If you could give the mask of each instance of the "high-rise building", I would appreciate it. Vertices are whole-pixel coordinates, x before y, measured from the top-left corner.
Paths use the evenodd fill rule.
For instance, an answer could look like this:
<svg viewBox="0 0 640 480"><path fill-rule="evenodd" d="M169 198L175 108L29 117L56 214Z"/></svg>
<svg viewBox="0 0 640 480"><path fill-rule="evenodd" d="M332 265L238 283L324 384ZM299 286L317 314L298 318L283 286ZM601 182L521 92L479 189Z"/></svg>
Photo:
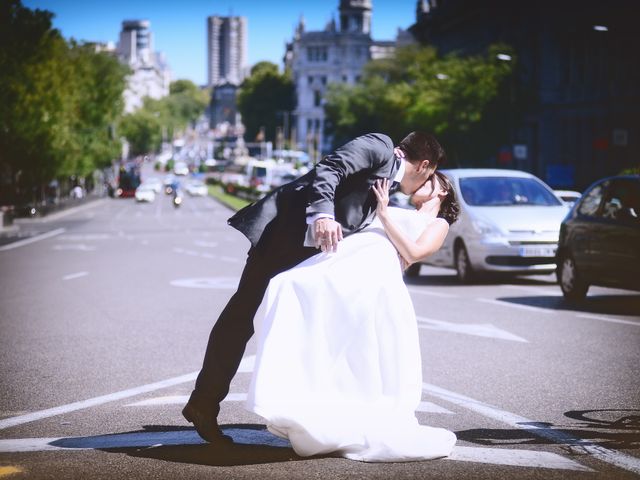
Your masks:
<svg viewBox="0 0 640 480"><path fill-rule="evenodd" d="M128 79L128 84L124 94L126 112L131 112L142 106L144 97L159 99L169 94L169 86L171 77L170 72L163 55L153 50L153 39L149 20L127 20L122 22L122 28L117 48L117 54L121 62L129 66L132 72Z"/></svg>
<svg viewBox="0 0 640 480"><path fill-rule="evenodd" d="M207 20L207 48L208 70L208 86L213 87L227 83L234 85L239 85L245 77L247 66L247 18L235 16L226 17L211 16Z"/></svg>

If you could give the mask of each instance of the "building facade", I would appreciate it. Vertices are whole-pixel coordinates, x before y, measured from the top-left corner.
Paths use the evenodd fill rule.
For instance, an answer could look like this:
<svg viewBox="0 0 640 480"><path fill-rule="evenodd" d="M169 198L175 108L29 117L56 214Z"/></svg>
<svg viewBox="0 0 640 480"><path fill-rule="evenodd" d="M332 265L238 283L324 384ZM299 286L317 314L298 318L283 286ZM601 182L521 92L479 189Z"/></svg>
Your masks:
<svg viewBox="0 0 640 480"><path fill-rule="evenodd" d="M232 17L210 16L207 20L207 49L208 71L208 86L212 87L228 83L238 86L246 76L247 68L247 19L243 17L231 16Z"/></svg>
<svg viewBox="0 0 640 480"><path fill-rule="evenodd" d="M331 139L326 137L324 133L325 116L324 111L324 98L329 83L355 84L359 81L364 65L374 58L382 58L392 54L399 41L405 43L413 40L400 30L396 41L374 41L371 37L371 23L373 10L371 0L341 0L339 6L339 21L331 20L322 31L306 31L303 17L296 28L293 39L287 46L284 59L285 67L291 71L296 90L297 104L293 117L291 137L295 139L298 148L314 151L328 151L331 147Z"/></svg>
<svg viewBox="0 0 640 480"><path fill-rule="evenodd" d="M211 98L210 109L210 126L212 129L224 127L223 128L235 127L238 122L239 113L237 109L237 102L236 102L238 86L231 83L226 83L214 87Z"/></svg>
<svg viewBox="0 0 640 480"><path fill-rule="evenodd" d="M149 20L128 20L122 22L122 28L116 51L120 61L131 68L132 73L128 78L128 84L124 94L125 110L129 114L142 106L144 97L159 99L169 94L169 87L171 79L171 72L162 54L153 50L153 39Z"/></svg>
<svg viewBox="0 0 640 480"><path fill-rule="evenodd" d="M504 137L512 139L501 162L502 166L527 170L546 180L551 186L583 189L596 179L640 165L640 65L634 45L640 45L640 34L634 14L634 2L629 0L612 0L606 3L592 0L541 0L534 2L514 2L510 0L418 0L417 5L417 22L409 29L421 43L435 46L440 53L458 52L464 54L483 53L490 44L500 42L508 44L515 50L517 61L513 88L527 99L522 119ZM484 163L491 165L491 158Z"/></svg>

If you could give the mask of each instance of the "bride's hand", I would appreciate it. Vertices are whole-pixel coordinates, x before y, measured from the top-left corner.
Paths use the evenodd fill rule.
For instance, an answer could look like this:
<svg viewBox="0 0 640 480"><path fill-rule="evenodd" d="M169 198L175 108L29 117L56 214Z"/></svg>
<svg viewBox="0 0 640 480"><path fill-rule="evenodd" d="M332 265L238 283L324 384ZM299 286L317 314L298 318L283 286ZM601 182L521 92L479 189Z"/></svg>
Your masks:
<svg viewBox="0 0 640 480"><path fill-rule="evenodd" d="M377 206L376 211L377 215L381 217L385 217L387 213L387 207L389 203L389 180L385 178L380 180L376 180L375 184L373 186L373 191L376 196L377 200Z"/></svg>

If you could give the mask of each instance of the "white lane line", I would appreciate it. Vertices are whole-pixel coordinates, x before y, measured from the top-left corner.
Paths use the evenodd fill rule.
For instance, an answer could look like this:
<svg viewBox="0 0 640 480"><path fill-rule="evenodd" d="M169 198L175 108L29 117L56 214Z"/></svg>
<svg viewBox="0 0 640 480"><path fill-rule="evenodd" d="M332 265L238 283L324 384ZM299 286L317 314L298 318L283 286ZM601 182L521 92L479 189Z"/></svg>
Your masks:
<svg viewBox="0 0 640 480"><path fill-rule="evenodd" d="M60 240L81 241L90 241L105 240L109 240L113 238L113 236L108 234L69 234L67 235L63 235L59 238Z"/></svg>
<svg viewBox="0 0 640 480"><path fill-rule="evenodd" d="M189 395L177 395L173 396L168 396L156 397L124 405L128 407L149 406L179 405L185 405L188 401L190 397ZM247 397L247 393L229 393L222 402L234 402L245 401Z"/></svg>
<svg viewBox="0 0 640 480"><path fill-rule="evenodd" d="M238 372L243 373L249 373L253 372L255 363L256 356L254 355L250 355L242 358L240 365L238 369Z"/></svg>
<svg viewBox="0 0 640 480"><path fill-rule="evenodd" d="M548 314L555 313L551 310L538 307L528 306L530 305L524 305L503 301L494 299L482 298L476 298L475 300L480 302L492 304L531 311L535 311L535 312Z"/></svg>
<svg viewBox="0 0 640 480"><path fill-rule="evenodd" d="M455 323L431 319L424 317L417 317L418 323L418 328L423 329L427 329L439 331L445 331L498 339L528 343L528 340L501 329L491 324L471 324Z"/></svg>
<svg viewBox="0 0 640 480"><path fill-rule="evenodd" d="M451 455L445 460L466 461L480 463L527 467L587 471L593 471L592 469L560 455L549 452L517 449L506 449L479 447L473 447L455 446Z"/></svg>
<svg viewBox="0 0 640 480"><path fill-rule="evenodd" d="M90 273L83 271L81 272L79 272L72 274L67 275L61 278L64 280L70 280L83 277L88 275Z"/></svg>
<svg viewBox="0 0 640 480"><path fill-rule="evenodd" d="M626 320L618 319L607 317L597 315L583 314L578 314L577 317L602 321L614 323L626 324L630 325L639 326L640 328L640 322L635 322Z"/></svg>
<svg viewBox="0 0 640 480"><path fill-rule="evenodd" d="M421 401L416 410L418 412L432 413L443 414L455 414L451 411L434 403L426 401Z"/></svg>
<svg viewBox="0 0 640 480"><path fill-rule="evenodd" d="M58 235L62 233L67 229L63 228L60 228L43 234L38 235L15 242L0 247L0 251L4 251L13 249L36 242L42 240Z"/></svg>
<svg viewBox="0 0 640 480"><path fill-rule="evenodd" d="M175 396L165 396L152 398L124 405L127 407L150 406L154 406L173 405L178 404L185 405L189 399L189 395L179 395Z"/></svg>
<svg viewBox="0 0 640 480"><path fill-rule="evenodd" d="M159 445L196 445L204 443L194 431L145 432L99 435L83 437L63 437L8 439L0 440L0 453L8 453L71 450L87 450L113 448L138 448L151 447ZM447 460L536 468L542 468L587 471L593 470L572 460L553 453L530 450L456 446ZM255 432L249 437L240 438L240 443L246 443L258 445L267 443L274 438L271 434ZM233 434L232 429L224 428L225 433ZM289 444L285 443L279 446L285 447Z"/></svg>
<svg viewBox="0 0 640 480"><path fill-rule="evenodd" d="M547 288L533 287L514 285L504 285L503 287L508 289L524 291L535 293L541 295L543 294L549 296L562 296L562 293L556 290L551 290Z"/></svg>
<svg viewBox="0 0 640 480"><path fill-rule="evenodd" d="M83 244L66 244L62 245L54 245L51 249L58 251L69 251L73 250L80 251L95 251L97 247Z"/></svg>
<svg viewBox="0 0 640 480"><path fill-rule="evenodd" d="M8 418L0 420L0 429L4 429L54 416L92 407L145 393L195 380L197 376L198 371L157 382L136 387L109 394L48 409L38 411L23 415Z"/></svg>
<svg viewBox="0 0 640 480"><path fill-rule="evenodd" d="M430 290L418 289L411 288L408 290L412 293L438 297L445 298L456 298L459 296L458 295L439 292L435 292Z"/></svg>
<svg viewBox="0 0 640 480"><path fill-rule="evenodd" d="M557 444L568 446L570 450L578 454L586 453L602 461L640 475L640 459L596 444L590 441L579 438L559 430L550 429L547 425L526 418L452 391L444 389L432 384L423 383L423 391L436 397L471 410L484 416L506 424L514 428L522 429L533 435L550 440Z"/></svg>

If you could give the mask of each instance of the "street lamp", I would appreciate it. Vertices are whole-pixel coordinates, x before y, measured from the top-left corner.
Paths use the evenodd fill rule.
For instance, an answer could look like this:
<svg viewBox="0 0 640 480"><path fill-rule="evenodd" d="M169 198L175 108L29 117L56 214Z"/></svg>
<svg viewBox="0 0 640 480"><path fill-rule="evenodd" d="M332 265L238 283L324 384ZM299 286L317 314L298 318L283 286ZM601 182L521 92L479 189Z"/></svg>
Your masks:
<svg viewBox="0 0 640 480"><path fill-rule="evenodd" d="M606 32L608 31L608 27L604 25L594 25L593 28L593 30L601 32Z"/></svg>
<svg viewBox="0 0 640 480"><path fill-rule="evenodd" d="M500 53L496 55L496 57L497 59L503 61L511 61L512 59L511 55Z"/></svg>
<svg viewBox="0 0 640 480"><path fill-rule="evenodd" d="M449 75L441 73L437 73L439 74L436 74L436 78L440 80L447 80L449 77Z"/></svg>

